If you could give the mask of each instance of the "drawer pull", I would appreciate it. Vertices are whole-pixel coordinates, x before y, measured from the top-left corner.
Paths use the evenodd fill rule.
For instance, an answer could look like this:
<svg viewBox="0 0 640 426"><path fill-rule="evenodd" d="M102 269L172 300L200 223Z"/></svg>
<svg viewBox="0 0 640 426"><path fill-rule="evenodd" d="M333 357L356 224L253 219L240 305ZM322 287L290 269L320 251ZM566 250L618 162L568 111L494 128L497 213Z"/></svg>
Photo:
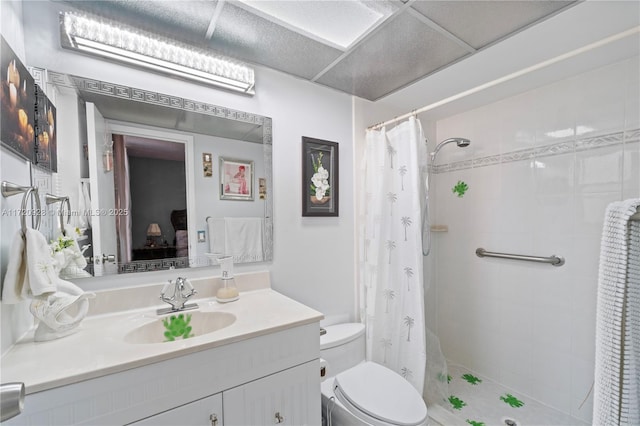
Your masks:
<svg viewBox="0 0 640 426"><path fill-rule="evenodd" d="M218 426L218 419L216 414L214 413L215 414L211 414L210 417L211 426Z"/></svg>
<svg viewBox="0 0 640 426"><path fill-rule="evenodd" d="M276 424L279 424L284 422L284 417L279 414L281 413L277 412L275 414Z"/></svg>

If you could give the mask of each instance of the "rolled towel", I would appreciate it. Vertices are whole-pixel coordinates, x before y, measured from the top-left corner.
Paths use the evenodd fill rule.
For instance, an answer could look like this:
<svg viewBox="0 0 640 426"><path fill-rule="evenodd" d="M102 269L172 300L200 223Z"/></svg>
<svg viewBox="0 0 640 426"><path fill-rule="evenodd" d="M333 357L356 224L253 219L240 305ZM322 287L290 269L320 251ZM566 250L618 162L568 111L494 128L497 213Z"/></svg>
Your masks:
<svg viewBox="0 0 640 426"><path fill-rule="evenodd" d="M57 285L58 289L55 293L34 298L30 306L31 313L40 321L36 329L34 337L34 341L47 341L63 337L76 332L80 323L87 315L89 306L88 299L95 297L94 293L84 291L70 282L59 279Z"/></svg>

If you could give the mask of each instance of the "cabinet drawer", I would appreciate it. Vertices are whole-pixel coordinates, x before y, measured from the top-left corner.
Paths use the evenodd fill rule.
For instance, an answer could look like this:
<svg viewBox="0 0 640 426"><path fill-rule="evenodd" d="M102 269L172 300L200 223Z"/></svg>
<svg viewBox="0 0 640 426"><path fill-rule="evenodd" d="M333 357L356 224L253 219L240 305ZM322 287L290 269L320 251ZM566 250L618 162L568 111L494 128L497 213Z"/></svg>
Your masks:
<svg viewBox="0 0 640 426"><path fill-rule="evenodd" d="M222 392L214 395L192 402L130 424L134 426L173 426L177 425L186 426L223 426L222 409Z"/></svg>
<svg viewBox="0 0 640 426"><path fill-rule="evenodd" d="M320 387L319 360L314 360L231 389L223 393L223 401L225 426L268 425L278 424L285 425L321 425Z"/></svg>

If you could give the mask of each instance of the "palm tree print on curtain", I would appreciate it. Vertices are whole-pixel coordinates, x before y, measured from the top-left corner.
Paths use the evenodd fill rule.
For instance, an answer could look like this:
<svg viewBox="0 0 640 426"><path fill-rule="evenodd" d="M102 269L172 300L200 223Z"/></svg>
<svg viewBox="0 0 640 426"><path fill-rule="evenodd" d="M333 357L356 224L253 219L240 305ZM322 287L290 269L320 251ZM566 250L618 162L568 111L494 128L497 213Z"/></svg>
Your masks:
<svg viewBox="0 0 640 426"><path fill-rule="evenodd" d="M360 245L361 250L359 268L360 290L361 316L367 327L367 359L385 365L400 374L422 394L424 383L426 357L423 297L423 259L421 251L421 233L417 224L421 223L421 169L427 157L427 152L420 126L415 117L395 127L389 132L385 130L367 132L363 170L365 185L360 204L362 208L359 215Z"/></svg>

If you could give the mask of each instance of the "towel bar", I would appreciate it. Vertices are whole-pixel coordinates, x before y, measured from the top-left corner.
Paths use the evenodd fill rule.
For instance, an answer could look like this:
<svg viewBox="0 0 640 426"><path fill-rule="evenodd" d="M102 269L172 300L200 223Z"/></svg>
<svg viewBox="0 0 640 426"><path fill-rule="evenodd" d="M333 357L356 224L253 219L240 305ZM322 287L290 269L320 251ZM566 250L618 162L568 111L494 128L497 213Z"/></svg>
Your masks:
<svg viewBox="0 0 640 426"><path fill-rule="evenodd" d="M547 257L532 256L512 254L505 253L491 252L487 251L482 248L478 248L475 253L479 257L488 257L503 258L507 259L527 261L541 263L547 263L558 267L564 265L565 259L561 257L554 255Z"/></svg>

